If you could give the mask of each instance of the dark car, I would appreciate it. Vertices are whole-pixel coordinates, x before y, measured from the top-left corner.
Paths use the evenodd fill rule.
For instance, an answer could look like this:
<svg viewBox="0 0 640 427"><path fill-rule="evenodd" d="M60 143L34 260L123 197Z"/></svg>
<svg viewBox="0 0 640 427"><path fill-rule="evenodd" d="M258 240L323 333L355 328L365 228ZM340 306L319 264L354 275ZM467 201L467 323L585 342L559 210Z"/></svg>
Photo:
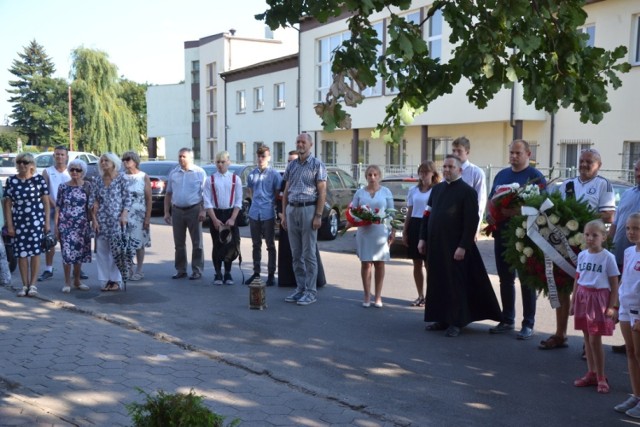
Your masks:
<svg viewBox="0 0 640 427"><path fill-rule="evenodd" d="M381 185L387 187L392 193L394 201L394 207L396 210L396 214L394 219L396 224L404 223L408 210L406 201L409 189L417 185L418 181L418 178L412 175L402 174L397 175L390 175L381 179ZM394 244L402 242L402 237L403 231L396 229Z"/></svg>
<svg viewBox="0 0 640 427"><path fill-rule="evenodd" d="M229 166L229 171L239 176L241 180L243 188L242 187L243 200L242 207L238 215L237 222L238 226L247 226L249 222L248 217L248 212L252 202L250 190L247 187L247 178L250 173L257 166L253 165L243 165L233 164ZM215 164L207 164L202 166L208 177L209 177L218 170ZM208 223L208 217L205 221L206 226Z"/></svg>
<svg viewBox="0 0 640 427"><path fill-rule="evenodd" d="M327 167L327 191L325 207L323 213L322 224L318 232L318 238L322 240L332 240L337 237L339 229L346 225L346 211L353 198L354 194L360 187L356 180L349 174L340 168L334 167Z"/></svg>
<svg viewBox="0 0 640 427"><path fill-rule="evenodd" d="M152 212L162 212L164 209L164 203L168 176L170 171L177 167L180 164L176 161L172 161L167 160L163 161L150 161L140 162L139 169L147 174L150 178L152 191Z"/></svg>

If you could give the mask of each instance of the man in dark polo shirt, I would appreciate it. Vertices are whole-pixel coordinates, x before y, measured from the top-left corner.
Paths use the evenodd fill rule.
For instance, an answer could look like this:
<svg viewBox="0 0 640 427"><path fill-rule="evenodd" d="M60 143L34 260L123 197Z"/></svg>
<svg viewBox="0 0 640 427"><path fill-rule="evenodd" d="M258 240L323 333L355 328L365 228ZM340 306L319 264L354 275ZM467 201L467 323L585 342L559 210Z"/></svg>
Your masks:
<svg viewBox="0 0 640 427"><path fill-rule="evenodd" d="M317 232L321 225L323 211L326 198L326 188L327 172L324 163L313 156L311 152L313 142L310 134L302 133L296 139L296 148L299 158L288 164L283 178L286 182L283 197L283 212L285 212L281 225L288 233L293 260L293 265L297 286L296 291L284 299L289 302L304 306L316 302L317 261L316 256Z"/></svg>

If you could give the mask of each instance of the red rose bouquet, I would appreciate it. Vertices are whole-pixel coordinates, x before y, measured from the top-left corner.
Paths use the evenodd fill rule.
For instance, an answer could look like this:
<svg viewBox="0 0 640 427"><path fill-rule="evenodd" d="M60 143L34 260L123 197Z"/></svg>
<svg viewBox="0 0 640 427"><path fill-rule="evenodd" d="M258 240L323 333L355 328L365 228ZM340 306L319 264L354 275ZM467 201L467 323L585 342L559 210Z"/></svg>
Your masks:
<svg viewBox="0 0 640 427"><path fill-rule="evenodd" d="M483 229L483 233L489 236L496 230L498 224L507 221L511 217L504 215L504 209L510 209L520 207L530 198L540 195L540 186L532 183L521 186L517 183L498 186L488 204L488 215L494 220L494 224L489 225Z"/></svg>

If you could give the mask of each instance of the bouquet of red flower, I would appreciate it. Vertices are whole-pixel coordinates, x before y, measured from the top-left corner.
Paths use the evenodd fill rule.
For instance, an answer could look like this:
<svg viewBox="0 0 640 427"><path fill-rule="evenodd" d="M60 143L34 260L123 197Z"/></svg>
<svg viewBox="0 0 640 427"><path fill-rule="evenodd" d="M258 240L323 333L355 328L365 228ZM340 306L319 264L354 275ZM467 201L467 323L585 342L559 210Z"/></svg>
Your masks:
<svg viewBox="0 0 640 427"><path fill-rule="evenodd" d="M532 197L540 195L540 186L530 183L522 187L517 183L498 186L488 204L488 213L494 221L494 224L489 225L482 230L485 235L490 236L496 229L498 224L508 220L511 218L503 214L503 209L517 208L523 205L526 201Z"/></svg>
<svg viewBox="0 0 640 427"><path fill-rule="evenodd" d="M347 220L350 225L355 227L371 225L372 224L380 224L386 216L380 216L380 208L371 209L368 205L363 205L359 207L354 207L350 204L345 214Z"/></svg>

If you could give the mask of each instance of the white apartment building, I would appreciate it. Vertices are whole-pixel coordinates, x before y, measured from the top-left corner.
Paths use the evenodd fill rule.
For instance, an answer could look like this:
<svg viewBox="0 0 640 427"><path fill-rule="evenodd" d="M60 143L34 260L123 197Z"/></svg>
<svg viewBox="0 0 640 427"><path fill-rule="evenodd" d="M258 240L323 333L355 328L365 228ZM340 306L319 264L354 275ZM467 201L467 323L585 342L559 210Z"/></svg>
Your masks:
<svg viewBox="0 0 640 427"><path fill-rule="evenodd" d="M622 75L623 87L610 93L611 111L599 125L581 124L578 115L568 110L560 111L553 120L550 115L525 103L516 86L512 103L511 90L501 90L483 111L469 103L465 94L467 87L458 84L453 93L438 99L406 129L404 141L398 145L387 145L380 139L371 139L371 132L384 116L384 107L394 95L381 85L367 90L367 99L356 108L346 108L352 116L352 129L328 133L323 131L320 121L312 106L323 99L331 83L331 51L348 35L346 17L322 24L310 19L300 23L300 126L302 130L313 134L320 149L320 156L327 164L374 163L387 167L387 171L412 170L424 159L440 160L450 149L450 141L461 135L467 136L472 143L471 158L478 165L504 166L508 164L508 145L513 138L522 137L533 145L533 160L542 168L575 166L580 150L588 146L600 150L603 156L603 169L626 169L638 157L640 145L640 122L636 119L638 108L631 94L640 91L640 2L636 0L590 1L585 8L589 16L585 29L590 35L592 44L610 49L622 44L629 48L628 61L635 66L629 73ZM447 62L452 50L449 40L450 30L437 13L423 28L423 36L429 43L431 53ZM404 15L410 20L422 20L433 0L416 0ZM382 40L388 13L382 12L370 17Z"/></svg>
<svg viewBox="0 0 640 427"><path fill-rule="evenodd" d="M237 163L253 163L255 150L259 144L270 145L275 163L283 162L284 153L294 148L294 136L301 131L311 133L314 139L316 155L330 165L379 164L389 171L414 171L423 159L439 160L450 151L450 141L463 134L471 140L471 161L481 166L505 167L508 163L508 144L515 138L524 138L532 144L533 159L540 169L575 167L581 148L596 148L602 153L604 175L613 178L626 178L625 173L640 156L640 124L633 94L640 92L640 0L592 0L584 7L589 16L584 29L590 36L590 43L608 49L624 44L629 50L627 61L633 65L629 73L621 75L623 87L608 94L612 109L598 125L583 124L572 110L561 110L554 117L525 103L517 86L512 90L501 90L483 111L470 104L465 94L468 87L461 82L452 93L437 100L406 129L404 141L398 145L387 145L380 139L371 138L371 132L384 116L384 108L394 95L380 85L367 89L365 101L356 108L347 108L352 116L352 129L325 133L313 108L325 95L331 83L331 52L347 35L346 15L323 24L309 18L300 22L299 55L292 55L296 45L267 40L243 39L224 33L185 43L185 82L182 100L174 88L167 88L174 98L167 97L161 102L176 102L185 107L190 132L180 125L175 133L161 126L171 123L150 104L161 98L149 96L149 129L159 129L168 133L149 132L150 137L164 136L167 143L167 158L174 158L180 146L193 146L201 162L210 161L218 150L226 149ZM431 53L446 62L451 55L450 32L441 15L437 14L423 27L423 37L428 41ZM423 19L433 0L415 0L404 15L411 20ZM385 30L388 13L382 12L370 17L381 38ZM149 92L166 90L161 86L149 88Z"/></svg>
<svg viewBox="0 0 640 427"><path fill-rule="evenodd" d="M252 64L297 52L297 38L294 30L280 30L274 34L281 40L270 38L259 39L236 36L233 30L227 33L220 33L184 43L184 53L185 81L177 85L150 86L147 91L148 119L148 136L151 141L162 138L165 143L166 159L176 159L180 147L191 147L198 162L206 163L212 160L217 152L229 148L225 138L229 96L226 92L225 83L220 74L230 70L245 67Z"/></svg>

